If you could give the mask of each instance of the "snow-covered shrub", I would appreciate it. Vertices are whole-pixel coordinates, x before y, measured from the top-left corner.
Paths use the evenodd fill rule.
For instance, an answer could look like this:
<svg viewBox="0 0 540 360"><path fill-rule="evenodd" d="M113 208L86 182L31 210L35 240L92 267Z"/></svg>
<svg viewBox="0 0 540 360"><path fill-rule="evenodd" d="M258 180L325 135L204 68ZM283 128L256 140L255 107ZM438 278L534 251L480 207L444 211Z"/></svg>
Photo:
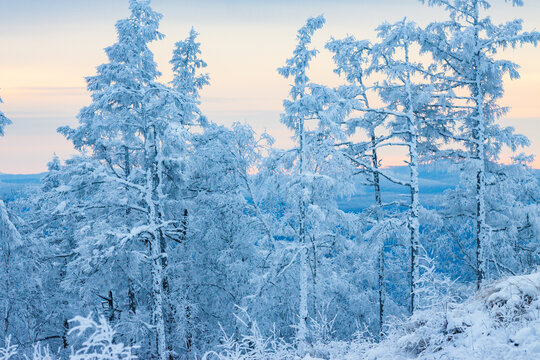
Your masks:
<svg viewBox="0 0 540 360"><path fill-rule="evenodd" d="M264 337L261 333L256 323L253 323L249 330L248 334L244 335L239 339L224 334L221 340L220 350L216 351L210 351L203 356L202 360L290 360L297 359L296 352L292 346L276 336Z"/></svg>
<svg viewBox="0 0 540 360"><path fill-rule="evenodd" d="M331 315L329 311L330 303L327 303L327 305L317 312L316 318L310 318L310 322L309 324L311 337L316 341L320 342L325 343L329 342L333 337L335 330L334 325L338 314Z"/></svg>
<svg viewBox="0 0 540 360"><path fill-rule="evenodd" d="M479 294L492 314L500 321L512 321L520 318L530 312L531 308L540 304L537 304L540 294L540 273L534 273L529 275L509 277L496 282L490 286L486 287L484 291Z"/></svg>
<svg viewBox="0 0 540 360"><path fill-rule="evenodd" d="M133 352L136 347L132 346L128 346L114 341L115 333L114 329L107 322L104 317L100 317L96 323L93 319L91 314L87 317L77 316L69 322L75 324L69 333L75 333L79 337L88 333L86 338L78 350L73 350L69 360L132 360L137 358Z"/></svg>
<svg viewBox="0 0 540 360"><path fill-rule="evenodd" d="M33 345L33 347L32 360L54 360L56 359L50 351L49 347L47 346L43 346L39 343ZM27 360L29 360L28 357Z"/></svg>
<svg viewBox="0 0 540 360"><path fill-rule="evenodd" d="M69 321L75 325L69 330L82 340L81 347L77 350L72 349L69 360L136 360L137 356L132 352L138 347L134 346L126 346L121 343L115 342L115 331L107 322L104 317L100 317L98 321L94 321L91 314L87 317L78 316ZM48 346L42 346L38 343L32 345L32 360L55 360L56 358L51 352ZM15 356L18 355L18 346L11 343L11 337L6 337L4 347L0 347L0 360L15 360ZM26 355L23 359L30 360Z"/></svg>
<svg viewBox="0 0 540 360"><path fill-rule="evenodd" d="M18 346L13 344L11 344L11 337L9 336L5 339L5 343L3 347L0 347L0 360L8 360L13 358L17 353Z"/></svg>
<svg viewBox="0 0 540 360"><path fill-rule="evenodd" d="M355 354L351 359L434 359L536 359L540 357L540 271L527 275L509 277L487 285L476 294L461 304L450 303L447 307L436 307L416 312L411 318L399 324L394 324L385 340L372 346L362 354Z"/></svg>

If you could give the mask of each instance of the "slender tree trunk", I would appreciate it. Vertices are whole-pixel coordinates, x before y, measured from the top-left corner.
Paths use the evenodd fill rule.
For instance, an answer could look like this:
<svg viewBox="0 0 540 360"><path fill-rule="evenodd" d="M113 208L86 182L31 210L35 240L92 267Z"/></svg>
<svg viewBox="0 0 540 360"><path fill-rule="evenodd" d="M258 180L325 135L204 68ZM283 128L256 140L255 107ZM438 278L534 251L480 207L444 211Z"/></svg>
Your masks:
<svg viewBox="0 0 540 360"><path fill-rule="evenodd" d="M299 171L302 184L302 192L300 201L299 218L299 241L301 249L300 254L299 300L299 321L297 333L297 339L300 350L301 349L305 348L307 336L308 304L308 275L309 267L307 249L306 216L306 210L307 206L305 196L305 177L304 140L304 120L302 117L299 122Z"/></svg>
<svg viewBox="0 0 540 360"><path fill-rule="evenodd" d="M163 281L162 284L164 295L165 302L164 303L164 310L166 322L165 323L166 331L166 335L169 339L172 337L174 330L175 309L174 305L170 302L170 286L167 272L168 264L168 260L166 256L162 256ZM167 254L165 237L160 230L160 248L163 255ZM169 360L173 360L174 358L172 345L170 340L166 343L168 344Z"/></svg>
<svg viewBox="0 0 540 360"><path fill-rule="evenodd" d="M384 239L380 245L378 257L378 294L379 300L378 298L379 304L379 338L382 338L383 334L384 320L384 313L385 291L385 262L384 243Z"/></svg>
<svg viewBox="0 0 540 360"><path fill-rule="evenodd" d="M66 349L67 349L69 344L67 339L69 331L69 323L67 319L64 319L63 324L62 343L63 348Z"/></svg>
<svg viewBox="0 0 540 360"><path fill-rule="evenodd" d="M378 155L376 147L376 141L375 126L373 126L369 129L369 133L372 150L372 166L375 170L373 173L373 181L375 200L375 218L378 223L382 218L382 199L380 183L380 175L378 171L379 166ZM385 239L380 240L378 255L378 291L379 313L379 337L381 338L383 334L384 320L385 285ZM365 103L366 108L370 108L369 100L367 96L365 86L361 77L358 80L362 89L362 97Z"/></svg>
<svg viewBox="0 0 540 360"><path fill-rule="evenodd" d="M300 205L300 221L299 234L301 250L300 251L299 295L299 322L297 332L297 340L300 349L304 349L306 344L307 336L308 305L308 282L309 262L307 251L308 251L306 241L307 241L306 226L306 206L303 198Z"/></svg>
<svg viewBox="0 0 540 360"><path fill-rule="evenodd" d="M185 342L186 347L186 351L189 355L192 349L193 338L192 325L192 309L190 303L189 288L189 284L190 280L189 277L186 281L184 295L185 293L185 297L184 320ZM188 219L188 210L186 207L183 211L183 215L181 224L179 232L180 236L180 243L185 244L187 239Z"/></svg>
<svg viewBox="0 0 540 360"><path fill-rule="evenodd" d="M303 248L300 252L300 266L299 307L299 321L297 333L297 340L299 344L300 349L304 348L306 344L307 336L308 303L308 275L309 267L307 255L307 249ZM301 237L304 230L306 229L301 229ZM306 244L302 241L301 246L303 246ZM304 240L305 242L305 235Z"/></svg>
<svg viewBox="0 0 540 360"><path fill-rule="evenodd" d="M162 257L163 281L163 290L165 299L164 308L166 323L166 335L169 339L172 337L175 330L175 307L170 300L170 287L168 275L168 266L167 249L166 240L162 230L159 231L160 241L160 248L163 255ZM160 139L157 133L155 134L156 154L156 170L157 172L155 178L157 182L156 191L157 192L158 204L157 208L159 221L161 222L165 220L165 213L163 205L163 202L166 197L164 193L164 177L165 173L164 158ZM169 360L173 360L175 358L172 346L172 342L168 341Z"/></svg>
<svg viewBox="0 0 540 360"><path fill-rule="evenodd" d="M152 277L152 292L154 301L152 311L153 322L157 333L157 355L160 360L168 360L167 353L168 348L166 340L165 327L165 319L163 311L164 304L163 283L163 270L161 262L162 255L158 237L154 235L151 237L150 242L152 262L152 267L151 271Z"/></svg>
<svg viewBox="0 0 540 360"><path fill-rule="evenodd" d="M477 172L476 194L475 198L477 215L476 222L476 258L477 288L479 290L484 279L484 259L483 248L486 242L485 219L485 204L484 200L485 196L484 194L485 188L485 166L481 164Z"/></svg>
<svg viewBox="0 0 540 360"><path fill-rule="evenodd" d="M128 268L128 274L127 278L128 286L128 311L130 316L136 314L136 303L134 286L134 282L131 273L131 256L132 255L128 254L127 264ZM130 180L129 179L131 171L131 165L129 149L127 146L124 146L124 179L126 182ZM125 211L126 219L130 215L131 211L128 205L126 203ZM126 184L126 193L129 193L129 190ZM130 343L134 341L134 339L130 339Z"/></svg>
<svg viewBox="0 0 540 360"><path fill-rule="evenodd" d="M185 312L186 330L185 329L186 335L186 350L188 354L191 352L192 348L193 338L193 334L191 328L191 324L192 310L190 304L189 306L189 302L190 300L188 295L186 298L186 302L188 302L188 303L185 308Z"/></svg>
<svg viewBox="0 0 540 360"><path fill-rule="evenodd" d="M409 158L410 180L410 189L411 201L408 221L410 232L410 263L409 286L409 310L411 315L414 313L417 299L417 284L419 277L419 260L418 256L419 250L419 234L420 230L419 217L419 211L420 205L419 201L418 160L418 119L414 112L413 103L413 98L411 86L411 81L410 66L408 65L406 82L405 86L408 98L408 111L407 115L409 127ZM407 43L404 48L405 52L406 63L410 64L409 60L409 49Z"/></svg>
<svg viewBox="0 0 540 360"><path fill-rule="evenodd" d="M128 278L128 309L130 314L134 315L136 312L135 292L134 289L133 284L133 280L130 278Z"/></svg>
<svg viewBox="0 0 540 360"><path fill-rule="evenodd" d="M9 273L10 265L10 251L7 237L4 237L6 243L4 244L5 248L5 277L6 275L5 282L5 293L4 310L3 333L4 337L8 336L9 324L10 321L11 303L14 299L10 298L11 289L10 286L10 271Z"/></svg>
<svg viewBox="0 0 540 360"><path fill-rule="evenodd" d="M383 332L384 320L385 285L385 239L380 239L378 258L378 291L379 313L379 337L382 337ZM374 129L370 129L371 145L373 149L372 152L372 165L375 170L373 173L373 180L375 200L376 204L375 215L376 221L379 222L382 218L382 200L380 184L380 176L377 171L379 166L378 159L378 155L375 147L376 143L376 138ZM367 96L366 99L367 104Z"/></svg>
<svg viewBox="0 0 540 360"><path fill-rule="evenodd" d="M152 295L153 299L152 314L153 324L155 328L157 336L157 357L161 360L168 360L167 352L168 348L166 338L164 307L165 296L164 295L164 278L163 257L167 255L162 252L162 241L161 232L158 228L161 222L159 216L158 206L155 203L162 200L155 194L159 184L155 183L156 179L157 165L156 167L157 148L155 132L154 128L148 128L146 134L145 142L146 162L146 185L144 197L148 210L148 225L151 230L149 242L150 246L151 271L152 281Z"/></svg>
<svg viewBox="0 0 540 360"><path fill-rule="evenodd" d="M474 92L476 105L476 127L473 131L476 152L475 156L477 160L476 192L475 196L476 206L476 261L477 289L480 288L485 276L484 269L484 248L487 239L486 226L485 191L486 158L485 151L485 141L486 137L485 130L484 94L482 88L482 81L480 71L480 59L481 55L479 50L480 42L478 29L479 17L479 4L475 1L473 14L475 27L475 37L477 50L475 54L475 62L474 66L475 78Z"/></svg>
<svg viewBox="0 0 540 360"><path fill-rule="evenodd" d="M410 280L410 313L413 314L416 306L417 289L416 289L419 276L419 260L418 256L419 250L419 206L420 206L418 197L419 195L418 172L418 156L416 148L416 136L414 136L414 140L411 141L410 158L411 186L411 207L409 216L410 238L410 257L411 261Z"/></svg>
<svg viewBox="0 0 540 360"><path fill-rule="evenodd" d="M315 243L315 239L312 239L312 249L313 259L311 267L312 285L312 312L313 316L316 316L317 312L318 293L317 284L317 249ZM309 256L308 258L308 263L309 261Z"/></svg>

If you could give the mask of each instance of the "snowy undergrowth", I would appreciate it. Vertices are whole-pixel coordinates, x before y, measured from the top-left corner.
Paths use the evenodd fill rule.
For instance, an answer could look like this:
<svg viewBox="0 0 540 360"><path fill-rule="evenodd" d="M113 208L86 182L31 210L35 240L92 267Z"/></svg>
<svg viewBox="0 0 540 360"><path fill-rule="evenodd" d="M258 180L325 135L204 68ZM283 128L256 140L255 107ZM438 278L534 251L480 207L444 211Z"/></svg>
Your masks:
<svg viewBox="0 0 540 360"><path fill-rule="evenodd" d="M311 359L350 360L451 359L455 360L494 359L510 359L521 360L540 359L540 271L528 275L509 277L487 285L480 291L465 302L419 311L412 317L392 327L385 340L379 343L371 342L360 336L357 340L348 343L342 342L316 343L304 351L299 351L275 338L264 338L254 327L250 334L237 341L225 337L220 351L208 353L204 358L208 360L306 360Z"/></svg>
<svg viewBox="0 0 540 360"><path fill-rule="evenodd" d="M509 277L486 286L473 297L461 304L450 305L444 310L435 311L429 310L418 312L400 327L395 329L384 341L368 349L365 353L347 358L352 359L468 359L540 359L540 271L529 275Z"/></svg>
<svg viewBox="0 0 540 360"><path fill-rule="evenodd" d="M115 331L102 316L98 321L94 321L91 314L87 317L76 317L70 321L73 325L69 333L73 333L81 342L77 349L71 348L70 360L133 360L138 358L134 353L135 347L122 344L114 341L115 335ZM18 346L11 343L9 336L5 341L4 347L0 347L0 360L17 360L21 359L30 360L29 356L19 354L18 350ZM55 360L60 358L53 354L48 347L43 347L39 343L33 345L33 351L31 355L31 360Z"/></svg>
<svg viewBox="0 0 540 360"><path fill-rule="evenodd" d="M317 359L348 360L452 359L456 360L493 359L504 359L527 360L540 358L540 271L528 275L509 277L487 285L475 295L463 303L419 311L412 317L392 327L385 340L379 343L369 342L363 335L353 342L316 342L307 349L300 350L276 337L265 338L255 325L251 325L249 333L238 340L224 335L220 349L206 354L202 359L209 360L311 360ZM79 337L81 343L77 350L72 350L70 360L138 359L134 354L135 348L114 342L114 331L103 318L96 322L90 317L78 317L73 320L74 326L71 331ZM8 338L0 349L0 360L29 359L17 353L17 347ZM35 345L32 360L52 360L56 358L47 348Z"/></svg>

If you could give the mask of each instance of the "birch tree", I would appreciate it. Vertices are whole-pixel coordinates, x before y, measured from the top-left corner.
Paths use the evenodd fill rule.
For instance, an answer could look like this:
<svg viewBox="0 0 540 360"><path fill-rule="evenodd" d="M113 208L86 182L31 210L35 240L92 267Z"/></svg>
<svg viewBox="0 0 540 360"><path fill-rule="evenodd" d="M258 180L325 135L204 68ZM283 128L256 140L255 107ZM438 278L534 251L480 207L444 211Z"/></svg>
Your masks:
<svg viewBox="0 0 540 360"><path fill-rule="evenodd" d="M295 80L290 91L291 101L284 101L286 112L282 117L282 122L294 131L294 137L297 143L296 153L298 163L295 172L298 177L298 186L296 190L299 196L297 200L298 222L295 232L295 240L299 245L299 300L297 333L296 337L300 347L305 346L307 334L308 306L308 274L309 268L307 250L308 241L307 226L307 209L310 200L307 179L307 154L310 150L306 148L306 121L311 114L301 103L307 96L307 90L309 79L306 73L310 60L316 55L317 51L312 49L308 49L313 33L322 27L325 21L323 17L309 18L306 25L299 30L297 37L298 43L294 51L293 57L287 60L287 64L278 70L281 75L287 78L291 77Z"/></svg>

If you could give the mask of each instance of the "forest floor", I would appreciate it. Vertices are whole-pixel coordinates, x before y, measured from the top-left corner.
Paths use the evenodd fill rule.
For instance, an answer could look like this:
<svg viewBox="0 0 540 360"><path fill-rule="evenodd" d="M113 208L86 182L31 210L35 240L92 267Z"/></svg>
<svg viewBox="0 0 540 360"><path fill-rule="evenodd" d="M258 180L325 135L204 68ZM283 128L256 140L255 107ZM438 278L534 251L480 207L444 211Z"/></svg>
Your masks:
<svg viewBox="0 0 540 360"><path fill-rule="evenodd" d="M528 275L508 277L489 284L463 303L457 304L448 303L436 309L420 311L403 323L395 326L384 341L376 344L367 344L360 341L346 346L341 345L315 354L316 358L352 360L363 359L391 360L410 359L450 359L454 360L497 359L527 360L540 359L540 271ZM311 354L307 359L313 358Z"/></svg>

